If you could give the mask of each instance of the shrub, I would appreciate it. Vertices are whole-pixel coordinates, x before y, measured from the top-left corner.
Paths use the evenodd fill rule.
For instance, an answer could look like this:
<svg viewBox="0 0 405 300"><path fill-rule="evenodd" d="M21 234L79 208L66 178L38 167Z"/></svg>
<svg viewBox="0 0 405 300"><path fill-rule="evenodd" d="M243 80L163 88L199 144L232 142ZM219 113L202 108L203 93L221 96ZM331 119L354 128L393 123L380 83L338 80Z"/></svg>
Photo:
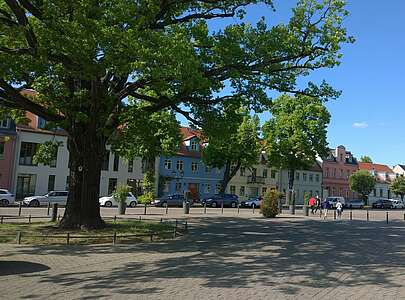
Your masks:
<svg viewBox="0 0 405 300"><path fill-rule="evenodd" d="M304 205L309 205L309 201L310 197L309 193L305 192L304 195Z"/></svg>
<svg viewBox="0 0 405 300"><path fill-rule="evenodd" d="M142 195L138 196L137 201L138 199L138 203L143 204L147 204L151 203L154 199L155 197L153 193L151 192L147 192Z"/></svg>
<svg viewBox="0 0 405 300"><path fill-rule="evenodd" d="M261 206L261 212L265 218L275 218L278 213L278 202L280 198L281 200L282 194L276 191L272 190L266 193L263 198Z"/></svg>
<svg viewBox="0 0 405 300"><path fill-rule="evenodd" d="M112 195L115 202L120 203L125 203L129 192L131 191L131 187L125 184L119 183L116 188Z"/></svg>

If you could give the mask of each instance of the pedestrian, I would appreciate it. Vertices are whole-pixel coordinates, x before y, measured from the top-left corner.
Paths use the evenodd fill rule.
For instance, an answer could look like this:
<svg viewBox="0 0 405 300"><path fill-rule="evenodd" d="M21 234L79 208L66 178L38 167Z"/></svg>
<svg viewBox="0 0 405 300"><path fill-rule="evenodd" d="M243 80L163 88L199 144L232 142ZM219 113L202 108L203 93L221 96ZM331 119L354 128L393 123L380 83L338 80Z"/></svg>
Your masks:
<svg viewBox="0 0 405 300"><path fill-rule="evenodd" d="M314 211L314 213L317 213L318 209L319 210L321 214L321 200L318 194L316 197L316 207Z"/></svg>
<svg viewBox="0 0 405 300"><path fill-rule="evenodd" d="M329 201L325 200L322 204L322 208L324 215L324 220L326 220L328 213L328 211L330 207L330 205Z"/></svg>
<svg viewBox="0 0 405 300"><path fill-rule="evenodd" d="M341 219L342 215L342 212L343 206L342 204L339 199L338 202L336 204L336 210L338 218Z"/></svg>
<svg viewBox="0 0 405 300"><path fill-rule="evenodd" d="M314 210L315 208L316 202L314 197L311 197L309 200L309 205L311 208L311 213L314 214Z"/></svg>

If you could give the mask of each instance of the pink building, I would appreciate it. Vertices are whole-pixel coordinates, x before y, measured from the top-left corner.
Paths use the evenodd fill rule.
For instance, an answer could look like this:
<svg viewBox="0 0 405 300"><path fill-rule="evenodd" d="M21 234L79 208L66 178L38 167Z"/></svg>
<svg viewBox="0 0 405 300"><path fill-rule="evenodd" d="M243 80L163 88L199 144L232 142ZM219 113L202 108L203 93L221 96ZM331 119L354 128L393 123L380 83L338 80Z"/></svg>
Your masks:
<svg viewBox="0 0 405 300"><path fill-rule="evenodd" d="M16 139L16 132L15 125L10 118L5 118L7 119L0 120L0 188L11 190L14 168L15 151Z"/></svg>

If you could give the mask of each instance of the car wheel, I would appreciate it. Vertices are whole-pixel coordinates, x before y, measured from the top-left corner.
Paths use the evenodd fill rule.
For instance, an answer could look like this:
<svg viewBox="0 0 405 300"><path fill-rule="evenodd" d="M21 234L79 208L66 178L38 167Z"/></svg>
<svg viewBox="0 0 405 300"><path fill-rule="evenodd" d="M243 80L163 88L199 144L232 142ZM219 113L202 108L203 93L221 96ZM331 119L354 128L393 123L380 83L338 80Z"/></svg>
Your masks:
<svg viewBox="0 0 405 300"><path fill-rule="evenodd" d="M29 205L31 207L39 207L40 205L39 201L37 200L32 200Z"/></svg>
<svg viewBox="0 0 405 300"><path fill-rule="evenodd" d="M231 204L231 208L236 208L237 205L236 202L232 202Z"/></svg>
<svg viewBox="0 0 405 300"><path fill-rule="evenodd" d="M6 199L4 199L0 201L1 205L4 206L8 206L9 205L9 201Z"/></svg>
<svg viewBox="0 0 405 300"><path fill-rule="evenodd" d="M104 205L106 207L112 207L112 202L110 201L106 201Z"/></svg>
<svg viewBox="0 0 405 300"><path fill-rule="evenodd" d="M217 206L217 203L215 201L211 203L211 207L214 208L218 207Z"/></svg>
<svg viewBox="0 0 405 300"><path fill-rule="evenodd" d="M130 202L129 206L133 208L136 207L137 203L136 201L131 201L133 202Z"/></svg>

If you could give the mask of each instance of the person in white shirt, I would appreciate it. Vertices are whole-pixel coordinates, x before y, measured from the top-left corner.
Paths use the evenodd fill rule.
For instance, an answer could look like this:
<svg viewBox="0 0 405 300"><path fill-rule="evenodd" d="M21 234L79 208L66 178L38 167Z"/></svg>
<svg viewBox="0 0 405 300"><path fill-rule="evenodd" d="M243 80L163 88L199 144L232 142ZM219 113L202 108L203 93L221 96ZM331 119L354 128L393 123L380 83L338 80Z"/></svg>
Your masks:
<svg viewBox="0 0 405 300"><path fill-rule="evenodd" d="M341 202L339 200L336 204L336 209L338 218L341 219L343 206Z"/></svg>

